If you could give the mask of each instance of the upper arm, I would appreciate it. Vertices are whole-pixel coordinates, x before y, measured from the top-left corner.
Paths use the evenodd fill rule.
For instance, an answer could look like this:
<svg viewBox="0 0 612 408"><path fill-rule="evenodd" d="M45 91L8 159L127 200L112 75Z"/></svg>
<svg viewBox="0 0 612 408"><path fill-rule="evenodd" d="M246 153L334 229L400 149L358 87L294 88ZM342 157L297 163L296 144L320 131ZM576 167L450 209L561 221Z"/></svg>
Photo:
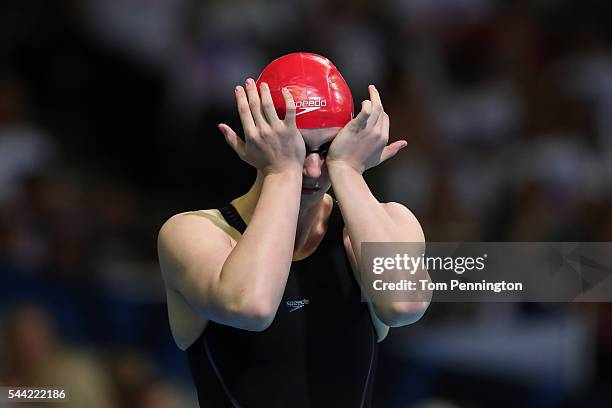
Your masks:
<svg viewBox="0 0 612 408"><path fill-rule="evenodd" d="M158 255L161 269L167 287L180 293L194 310L206 317L214 315L218 305L215 289L219 281L223 266L232 249L232 243L228 235L207 218L194 216L189 214L178 214L166 221L159 232L158 241Z"/></svg>

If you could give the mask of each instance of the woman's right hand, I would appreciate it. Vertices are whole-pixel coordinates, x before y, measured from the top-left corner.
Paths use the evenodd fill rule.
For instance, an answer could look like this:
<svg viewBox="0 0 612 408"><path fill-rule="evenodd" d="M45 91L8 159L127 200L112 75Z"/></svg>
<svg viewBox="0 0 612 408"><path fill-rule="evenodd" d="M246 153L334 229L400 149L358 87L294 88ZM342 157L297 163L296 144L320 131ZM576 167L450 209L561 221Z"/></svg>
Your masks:
<svg viewBox="0 0 612 408"><path fill-rule="evenodd" d="M261 101L254 80L250 78L246 82L245 89L241 86L236 86L235 91L238 110L245 135L244 142L227 124L218 124L219 129L224 135L228 144L233 148L242 160L262 171L264 175L292 170L301 170L304 162L305 154L305 146L303 138L296 126L296 110L294 101L289 91L284 87L282 91L286 106L286 115L283 121L279 119L272 100L268 85L264 83L260 83Z"/></svg>

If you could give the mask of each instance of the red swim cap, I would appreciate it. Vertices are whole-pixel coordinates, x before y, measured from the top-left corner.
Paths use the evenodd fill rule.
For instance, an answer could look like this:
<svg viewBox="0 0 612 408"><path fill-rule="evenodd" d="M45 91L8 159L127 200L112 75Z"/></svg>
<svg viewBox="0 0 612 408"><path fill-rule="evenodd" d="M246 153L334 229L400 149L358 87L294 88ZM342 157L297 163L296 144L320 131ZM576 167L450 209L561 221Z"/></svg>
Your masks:
<svg viewBox="0 0 612 408"><path fill-rule="evenodd" d="M316 54L300 52L286 55L276 59L266 66L257 81L258 90L261 82L266 82L269 86L274 105L280 120L285 117L286 105L281 92L282 87L286 87L291 93L296 104L296 123L298 128L314 128L343 127L353 118L353 101L351 91L338 70L329 59Z"/></svg>

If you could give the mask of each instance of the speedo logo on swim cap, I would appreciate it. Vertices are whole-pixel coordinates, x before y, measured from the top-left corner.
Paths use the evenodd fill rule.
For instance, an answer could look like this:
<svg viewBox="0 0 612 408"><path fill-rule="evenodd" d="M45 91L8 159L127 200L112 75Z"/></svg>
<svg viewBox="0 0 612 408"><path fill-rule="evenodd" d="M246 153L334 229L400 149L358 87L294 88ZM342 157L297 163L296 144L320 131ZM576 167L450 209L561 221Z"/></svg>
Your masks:
<svg viewBox="0 0 612 408"><path fill-rule="evenodd" d="M322 107L326 107L327 103L325 99L317 98L308 98L308 100L302 101L296 101L295 103L296 109L300 110L296 114L296 116L302 114L320 109Z"/></svg>

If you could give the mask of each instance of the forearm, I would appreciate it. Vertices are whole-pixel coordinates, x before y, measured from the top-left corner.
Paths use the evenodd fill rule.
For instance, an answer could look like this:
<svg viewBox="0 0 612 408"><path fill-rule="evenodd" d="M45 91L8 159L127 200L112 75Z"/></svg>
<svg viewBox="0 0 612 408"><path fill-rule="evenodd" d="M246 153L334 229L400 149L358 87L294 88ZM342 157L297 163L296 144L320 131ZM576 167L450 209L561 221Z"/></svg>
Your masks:
<svg viewBox="0 0 612 408"><path fill-rule="evenodd" d="M419 256L424 250L424 235L416 218L402 216L402 223L393 218L384 206L375 199L365 181L360 173L349 167L332 166L329 170L334 190L342 211L353 252L355 256L353 267L357 281L367 294L372 292L365 288L371 288L373 280L380 278L369 270L360 271L361 263L361 243L366 242L399 242L422 243L422 245L413 245L409 247L412 256ZM385 298L384 293L378 293L370 300L378 317L386 324L390 326L399 326L412 323L421 317L431 300L431 292L423 291L414 296L422 300L401 302ZM420 270L409 276L409 271L403 278L412 280L424 279L429 280L428 270Z"/></svg>
<svg viewBox="0 0 612 408"><path fill-rule="evenodd" d="M405 242L414 239L410 231L403 229L397 225L388 213L372 194L362 175L349 166L335 165L329 167L329 172L336 197L339 203L357 261L361 259L361 242Z"/></svg>
<svg viewBox="0 0 612 408"><path fill-rule="evenodd" d="M219 281L222 292L233 298L230 302L237 302L248 307L251 303L258 302L256 306L266 309L276 309L284 291L293 254L296 228L300 203L301 171L289 171L284 173L273 174L265 176L260 196L252 217L246 230L224 264Z"/></svg>

